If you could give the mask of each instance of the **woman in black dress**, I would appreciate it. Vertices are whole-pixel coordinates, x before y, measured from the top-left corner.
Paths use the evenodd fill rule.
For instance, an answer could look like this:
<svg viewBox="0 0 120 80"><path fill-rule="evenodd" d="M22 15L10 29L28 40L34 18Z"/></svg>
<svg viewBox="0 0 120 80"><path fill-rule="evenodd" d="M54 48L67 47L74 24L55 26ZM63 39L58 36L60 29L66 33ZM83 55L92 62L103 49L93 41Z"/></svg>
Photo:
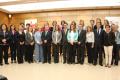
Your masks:
<svg viewBox="0 0 120 80"><path fill-rule="evenodd" d="M24 63L23 62L23 57L25 50L24 51L25 45L25 34L23 30L23 28L20 24L19 29L17 36L17 46L18 44L17 49L17 58L18 64Z"/></svg>

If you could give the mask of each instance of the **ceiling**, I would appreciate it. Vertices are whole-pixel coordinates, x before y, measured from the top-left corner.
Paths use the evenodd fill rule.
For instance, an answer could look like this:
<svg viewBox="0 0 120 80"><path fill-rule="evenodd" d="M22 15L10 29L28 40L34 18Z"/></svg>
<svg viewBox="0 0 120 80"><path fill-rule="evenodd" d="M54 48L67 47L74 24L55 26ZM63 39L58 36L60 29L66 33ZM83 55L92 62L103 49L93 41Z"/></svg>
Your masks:
<svg viewBox="0 0 120 80"><path fill-rule="evenodd" d="M62 1L60 0L0 0L0 6L9 5L21 4L26 3L31 3L44 2L57 1Z"/></svg>
<svg viewBox="0 0 120 80"><path fill-rule="evenodd" d="M2 11L8 13L21 13L41 11L45 11L58 10L69 10L73 9L71 10L76 9L98 9L105 8L109 9L114 8L120 8L120 0L0 0L0 11Z"/></svg>

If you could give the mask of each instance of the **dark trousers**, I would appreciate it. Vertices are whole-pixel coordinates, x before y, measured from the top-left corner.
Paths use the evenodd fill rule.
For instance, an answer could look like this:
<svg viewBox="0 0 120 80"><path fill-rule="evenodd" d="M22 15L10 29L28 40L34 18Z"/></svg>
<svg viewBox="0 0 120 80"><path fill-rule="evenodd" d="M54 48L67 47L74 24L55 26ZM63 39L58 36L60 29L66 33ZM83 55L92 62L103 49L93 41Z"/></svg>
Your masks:
<svg viewBox="0 0 120 80"><path fill-rule="evenodd" d="M103 50L102 45L95 45L95 52L93 58L94 56L93 62L96 66L97 62L98 57L99 59L99 63L101 66L103 61L102 54Z"/></svg>
<svg viewBox="0 0 120 80"><path fill-rule="evenodd" d="M54 59L54 63L58 63L59 61L59 44L53 44L53 53Z"/></svg>
<svg viewBox="0 0 120 80"><path fill-rule="evenodd" d="M27 49L28 45L24 45L25 48L24 49L23 59L27 62L28 62L28 57L27 53L28 53Z"/></svg>
<svg viewBox="0 0 120 80"><path fill-rule="evenodd" d="M92 43L86 43L87 52L88 58L88 63L93 63L93 58L94 52L94 48L92 48Z"/></svg>
<svg viewBox="0 0 120 80"><path fill-rule="evenodd" d="M120 53L119 55L120 51L120 44L117 44L117 48L118 58L118 62L120 59Z"/></svg>
<svg viewBox="0 0 120 80"><path fill-rule="evenodd" d="M4 63L3 62L3 56L4 58L4 62L7 63L8 63L8 50L9 46L7 45L0 45L0 64ZM4 51L4 55L3 53Z"/></svg>
<svg viewBox="0 0 120 80"><path fill-rule="evenodd" d="M44 63L49 62L47 63L51 63L51 45L44 44L43 47L43 53L44 59Z"/></svg>
<svg viewBox="0 0 120 80"><path fill-rule="evenodd" d="M119 56L120 44L115 44L114 43L113 48L112 60L111 64L119 65L118 64L119 60Z"/></svg>
<svg viewBox="0 0 120 80"><path fill-rule="evenodd" d="M83 45L78 45L77 48L77 63L83 64L84 62L85 50L85 44L81 44Z"/></svg>
<svg viewBox="0 0 120 80"><path fill-rule="evenodd" d="M29 63L33 62L33 57L34 49L34 45L26 45L26 52L25 50L26 54L25 52L26 56L25 54L26 59Z"/></svg>
<svg viewBox="0 0 120 80"><path fill-rule="evenodd" d="M59 48L60 54L62 54L63 48L63 43L62 45L61 43Z"/></svg>
<svg viewBox="0 0 120 80"><path fill-rule="evenodd" d="M15 44L10 44L11 57L11 61L16 61L16 53L17 45Z"/></svg>
<svg viewBox="0 0 120 80"><path fill-rule="evenodd" d="M17 50L17 59L18 63L23 63L23 55L25 51L24 50L25 46L23 45L18 45Z"/></svg>
<svg viewBox="0 0 120 80"><path fill-rule="evenodd" d="M69 46L68 50L68 54L67 63L70 64L75 63L76 50L76 44L70 45L72 44L67 45Z"/></svg>
<svg viewBox="0 0 120 80"><path fill-rule="evenodd" d="M68 44L67 43L63 45L63 59L64 61L62 62L66 63L67 62L68 52Z"/></svg>

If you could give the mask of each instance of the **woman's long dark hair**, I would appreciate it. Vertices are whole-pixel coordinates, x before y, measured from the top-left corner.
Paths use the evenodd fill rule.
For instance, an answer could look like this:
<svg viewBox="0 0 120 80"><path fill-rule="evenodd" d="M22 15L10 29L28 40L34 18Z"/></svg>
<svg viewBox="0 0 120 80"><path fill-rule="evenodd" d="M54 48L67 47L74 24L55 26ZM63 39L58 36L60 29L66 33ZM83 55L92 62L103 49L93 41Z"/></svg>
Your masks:
<svg viewBox="0 0 120 80"><path fill-rule="evenodd" d="M15 25L10 25L10 32L11 30L12 32L12 28L11 27L14 26L14 30L16 31Z"/></svg>
<svg viewBox="0 0 120 80"><path fill-rule="evenodd" d="M2 24L0 26L0 31L3 31L2 28L3 25L5 25L6 29L7 32L8 30L8 28L6 24Z"/></svg>

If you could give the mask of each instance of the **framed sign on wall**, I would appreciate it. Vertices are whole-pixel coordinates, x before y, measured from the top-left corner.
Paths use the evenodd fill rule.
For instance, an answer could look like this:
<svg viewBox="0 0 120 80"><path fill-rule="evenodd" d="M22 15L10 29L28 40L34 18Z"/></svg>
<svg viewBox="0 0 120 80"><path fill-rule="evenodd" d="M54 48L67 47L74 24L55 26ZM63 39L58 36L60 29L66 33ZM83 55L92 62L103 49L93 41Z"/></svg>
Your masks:
<svg viewBox="0 0 120 80"><path fill-rule="evenodd" d="M25 21L25 29L26 27L27 29L26 24L30 24L33 28L35 27L37 23L37 19L28 19L26 20Z"/></svg>

